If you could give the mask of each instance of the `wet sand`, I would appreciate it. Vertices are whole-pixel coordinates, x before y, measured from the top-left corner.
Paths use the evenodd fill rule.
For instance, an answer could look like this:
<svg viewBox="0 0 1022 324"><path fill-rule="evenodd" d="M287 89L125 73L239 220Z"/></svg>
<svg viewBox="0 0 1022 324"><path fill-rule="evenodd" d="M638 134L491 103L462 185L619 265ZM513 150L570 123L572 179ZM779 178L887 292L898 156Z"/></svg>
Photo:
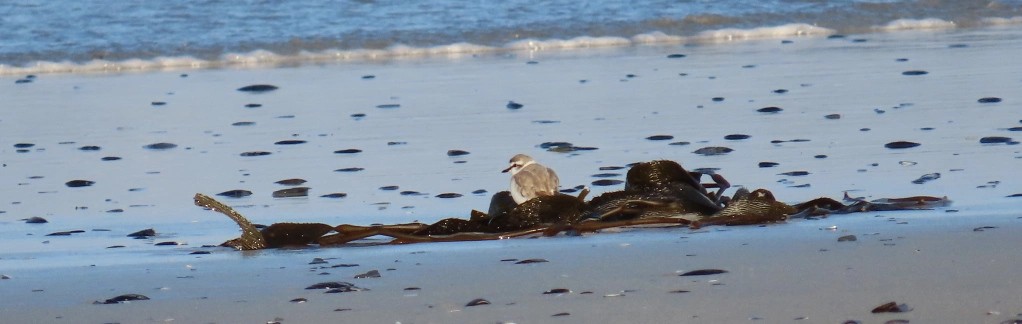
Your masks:
<svg viewBox="0 0 1022 324"><path fill-rule="evenodd" d="M25 84L6 77L0 91L7 107L0 115L0 192L6 200L0 207L0 268L4 317L33 322L267 322L371 321L376 322L746 322L879 322L901 318L916 322L998 322L1016 318L1022 309L1017 279L1021 197L1006 197L1022 192L1016 171L1022 161L1019 145L1021 68L1012 53L1022 52L1022 29L1012 26L974 30L915 31L861 35L756 40L725 43L530 52L254 69L82 75L40 75ZM621 186L594 186L593 180L623 178L624 171L599 168L657 159L674 159L690 169L714 168L736 185L770 189L780 201L798 202L821 196L899 197L920 195L947 196L955 203L933 211L865 213L758 227L642 229L582 236L481 242L240 252L208 247L238 235L236 226L224 216L191 205L191 195L241 189L254 193L244 198L220 198L256 222L393 223L468 216L469 209L486 209L490 194L507 188L507 175L499 173L514 153L526 153L558 171L564 189L587 184L598 194ZM346 281L370 290L327 295L303 288L326 281ZM307 179L308 197L274 198L272 192L290 187L274 183L289 178ZM547 152L540 144L559 141L598 149L565 153ZM869 310L891 300L912 309L900 314L871 314ZM112 305L91 304L131 292L151 299ZM270 84L280 88L260 94L236 91L252 84ZM680 278L680 272L720 268L728 273ZM692 153L702 147L733 148L731 153L709 156ZM158 236L137 241L126 234L153 227ZM919 143L917 147L891 150L884 145L898 140ZM980 144L982 137L1010 137L1009 143ZM500 260L533 258L550 261L523 265ZM50 223L26 224L21 218L45 217ZM491 304L465 307L474 298L486 298ZM71 180L93 181L90 186L68 187ZM381 278L352 278L377 269ZM166 149L144 148L157 142L177 145ZM554 288L568 288L570 294L542 294ZM67 236L45 235L70 230L84 230ZM459 193L461 198L437 198L442 193ZM757 111L765 107L782 108L773 114ZM309 265L314 258L326 258L327 264ZM844 235L855 235L858 240L837 242ZM447 156L455 148L469 155ZM740 133L748 139L724 139ZM162 241L185 245L155 246Z"/></svg>

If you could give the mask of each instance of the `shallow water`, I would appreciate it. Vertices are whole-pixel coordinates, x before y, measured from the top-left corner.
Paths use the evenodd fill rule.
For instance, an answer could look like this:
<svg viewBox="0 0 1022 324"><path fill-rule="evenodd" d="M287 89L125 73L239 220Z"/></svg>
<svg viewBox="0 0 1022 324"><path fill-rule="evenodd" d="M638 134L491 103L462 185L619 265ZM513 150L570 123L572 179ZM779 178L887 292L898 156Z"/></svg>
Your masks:
<svg viewBox="0 0 1022 324"><path fill-rule="evenodd" d="M1011 26L973 30L923 31L861 35L833 39L808 37L683 46L642 46L580 51L541 51L397 61L309 65L286 68L88 75L42 75L30 83L3 82L0 88L5 108L0 114L0 194L6 202L0 206L0 262L7 268L122 261L125 257L172 254L222 242L238 233L227 217L191 205L192 194L247 189L255 194L242 198L220 198L256 222L397 223L467 216L471 209L486 210L490 194L507 188L508 176L499 172L514 153L528 153L559 172L563 189L588 184L596 194L621 188L592 186L593 174L627 171L600 171L601 167L658 159L676 160L688 168L715 168L735 185L770 189L781 201L798 202L821 196L840 198L843 193L871 198L923 195L947 196L955 202L951 208L981 215L1001 215L1020 203L1008 195L1022 192L1015 172L1022 160L1019 145L979 144L981 136L1019 136L1007 128L1022 126L1018 94L1020 69L1013 54L1022 52L1022 30ZM307 179L308 198L272 198L272 191L287 188L273 182L290 178ZM537 146L558 140L599 149L565 154L546 151ZM703 156L691 152L706 146L725 146L735 150L725 155ZM281 88L267 93L244 93L235 90L250 84L272 84ZM125 234L151 227L161 235L153 240L132 240ZM922 143L918 148L887 150L883 144L901 140ZM69 188L64 183L76 179L95 181L90 187ZM175 148L153 151L142 146L164 142L176 144ZM933 172L941 178L919 185L911 181ZM47 217L49 224L24 224L20 218ZM87 232L48 238L47 233L77 229ZM150 245L164 240L188 243L176 248ZM755 111L772 105L784 109L774 115ZM450 149L467 150L470 155L449 158ZM745 140L724 140L730 133L751 135ZM646 140L652 135L673 135L671 141ZM1000 103L978 103L984 97L1002 97ZM434 196L450 192L463 197L443 200ZM758 168L761 161L779 162L776 168ZM809 171L807 176L777 175L789 171ZM525 105L519 110L505 108L509 100ZM926 70L927 75L905 76L903 71ZM334 150L361 149L357 154L334 154ZM319 197L337 191L348 194L343 198ZM297 145L273 144L295 139L308 141ZM240 156L251 151L271 152L265 156ZM365 168L356 172L333 171L351 167ZM419 191L424 195L401 195L400 191ZM35 144L20 152L17 143ZM810 140L771 144L771 140ZM231 126L238 122L254 122L249 126ZM687 57L666 58L677 52ZM80 150L94 144L99 150Z"/></svg>

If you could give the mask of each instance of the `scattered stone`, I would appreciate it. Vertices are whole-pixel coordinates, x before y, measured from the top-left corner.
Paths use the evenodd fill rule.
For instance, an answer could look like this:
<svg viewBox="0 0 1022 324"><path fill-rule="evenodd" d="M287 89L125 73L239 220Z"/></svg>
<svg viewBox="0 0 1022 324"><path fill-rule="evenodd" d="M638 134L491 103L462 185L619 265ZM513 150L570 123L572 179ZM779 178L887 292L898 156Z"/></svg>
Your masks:
<svg viewBox="0 0 1022 324"><path fill-rule="evenodd" d="M841 115L839 114L827 114L829 115L825 115L824 118L833 120L840 119L841 117Z"/></svg>
<svg viewBox="0 0 1022 324"><path fill-rule="evenodd" d="M80 149L78 150L85 151L98 151L102 149L98 146L83 146L78 148Z"/></svg>
<svg viewBox="0 0 1022 324"><path fill-rule="evenodd" d="M471 301L466 304L466 307L469 307L483 305L487 305L491 304L488 300L480 298L478 298Z"/></svg>
<svg viewBox="0 0 1022 324"><path fill-rule="evenodd" d="M354 172L363 171L364 169L365 168L355 167L350 167L348 168L344 168L333 170L336 172Z"/></svg>
<svg viewBox="0 0 1022 324"><path fill-rule="evenodd" d="M673 291L669 291L669 293L679 294L682 293L687 293L691 291L685 290L671 290Z"/></svg>
<svg viewBox="0 0 1022 324"><path fill-rule="evenodd" d="M47 222L49 221L44 218L36 216L34 216L26 219L24 219L25 223L30 224L36 224L49 223Z"/></svg>
<svg viewBox="0 0 1022 324"><path fill-rule="evenodd" d="M1018 144L1009 137L995 136L990 136L988 137L983 137L980 139L980 143L985 144L998 144L1002 143L1007 144Z"/></svg>
<svg viewBox="0 0 1022 324"><path fill-rule="evenodd" d="M307 182L306 180L298 178L290 178L292 179L287 179L281 180L274 182L277 184L289 186L294 186L303 184Z"/></svg>
<svg viewBox="0 0 1022 324"><path fill-rule="evenodd" d="M553 289L543 292L543 294L566 294L572 292L568 289L564 288L557 288Z"/></svg>
<svg viewBox="0 0 1022 324"><path fill-rule="evenodd" d="M721 102L725 100L725 98L723 97L714 97L710 99L714 102Z"/></svg>
<svg viewBox="0 0 1022 324"><path fill-rule="evenodd" d="M621 175L620 173L598 173L600 174L595 174L591 175L592 177L599 178L608 178L617 177Z"/></svg>
<svg viewBox="0 0 1022 324"><path fill-rule="evenodd" d="M685 141L677 141L679 142L675 142L669 143L669 145L680 146L688 145L692 143Z"/></svg>
<svg viewBox="0 0 1022 324"><path fill-rule="evenodd" d="M152 228L147 228L149 229L140 230L127 235L125 236L138 239L142 239L151 237L156 236L156 231Z"/></svg>
<svg viewBox="0 0 1022 324"><path fill-rule="evenodd" d="M150 298L146 296L138 294L126 294L118 296L102 301L96 301L92 304L116 304L129 302L134 301L149 300Z"/></svg>
<svg viewBox="0 0 1022 324"><path fill-rule="evenodd" d="M374 79L377 77L374 75L364 75L360 78L364 80L369 80Z"/></svg>
<svg viewBox="0 0 1022 324"><path fill-rule="evenodd" d="M69 236L73 234L82 233L86 232L83 230L71 230L69 231L65 231L55 232L45 235L46 236Z"/></svg>
<svg viewBox="0 0 1022 324"><path fill-rule="evenodd" d="M515 262L515 264L525 264L540 263L549 262L548 260L539 258L534 258L532 259L527 259Z"/></svg>
<svg viewBox="0 0 1022 324"><path fill-rule="evenodd" d="M255 93L263 93L279 89L277 86L265 84L257 84L255 85L250 85L242 87L237 89L237 91Z"/></svg>
<svg viewBox="0 0 1022 324"><path fill-rule="evenodd" d="M370 270L370 271L360 274L354 276L355 279L376 278L380 278L381 276L380 272L377 270Z"/></svg>
<svg viewBox="0 0 1022 324"><path fill-rule="evenodd" d="M243 122L238 122L232 123L232 126L251 126L256 124L255 122L247 121L241 121Z"/></svg>
<svg viewBox="0 0 1022 324"><path fill-rule="evenodd" d="M347 196L347 194L345 193L332 193L328 194L322 195L319 197L326 198L343 198Z"/></svg>
<svg viewBox="0 0 1022 324"><path fill-rule="evenodd" d="M997 103L1002 101L1002 99L997 97L985 97L978 99L979 104L980 103Z"/></svg>
<svg viewBox="0 0 1022 324"><path fill-rule="evenodd" d="M520 109L520 108L524 107L524 105L513 101L509 101L506 106L506 108L514 110Z"/></svg>
<svg viewBox="0 0 1022 324"><path fill-rule="evenodd" d="M270 152L260 151L252 151L248 152L244 152L239 155L241 156L246 157L263 156L272 154Z"/></svg>
<svg viewBox="0 0 1022 324"><path fill-rule="evenodd" d="M557 313L550 316L554 317L568 316L571 314L567 312L561 312L563 313Z"/></svg>
<svg viewBox="0 0 1022 324"><path fill-rule="evenodd" d="M262 104L254 103L251 103L244 105L244 107L249 108L257 108L262 107Z"/></svg>
<svg viewBox="0 0 1022 324"><path fill-rule="evenodd" d="M7 280L11 279L11 277L7 275L0 275L0 280Z"/></svg>
<svg viewBox="0 0 1022 324"><path fill-rule="evenodd" d="M236 189L234 190L230 190L222 192L217 194L219 196L234 198L239 198L249 196L253 194L251 191L242 189Z"/></svg>
<svg viewBox="0 0 1022 324"><path fill-rule="evenodd" d="M344 150L340 150L334 151L334 153L339 154L350 154L359 153L363 151L359 149L342 149Z"/></svg>
<svg viewBox="0 0 1022 324"><path fill-rule="evenodd" d="M758 112L765 113L777 113L783 111L783 109L779 107L775 107L771 106L772 107L766 107L758 109L757 110Z"/></svg>
<svg viewBox="0 0 1022 324"><path fill-rule="evenodd" d="M306 141L304 140L283 140L273 143L276 145L294 145L306 143Z"/></svg>
<svg viewBox="0 0 1022 324"><path fill-rule="evenodd" d="M1022 197L1022 193L1015 193L1017 194L1012 194L1005 197L1013 198L1016 197Z"/></svg>
<svg viewBox="0 0 1022 324"><path fill-rule="evenodd" d="M435 196L437 198L445 198L445 199L462 197L462 195L457 193L442 193Z"/></svg>
<svg viewBox="0 0 1022 324"><path fill-rule="evenodd" d="M296 187L290 188L285 189L277 190L272 193L272 197L277 198L303 197L308 196L309 187Z"/></svg>
<svg viewBox="0 0 1022 324"><path fill-rule="evenodd" d="M695 270L686 272L679 275L680 276L695 276L714 275L719 274L726 273L729 271L718 269L701 269L699 270Z"/></svg>
<svg viewBox="0 0 1022 324"><path fill-rule="evenodd" d="M211 252L209 251L192 251L194 252L190 252L189 255L204 255L211 254Z"/></svg>
<svg viewBox="0 0 1022 324"><path fill-rule="evenodd" d="M36 145L32 143L17 143L13 145L16 148L30 148Z"/></svg>
<svg viewBox="0 0 1022 324"><path fill-rule="evenodd" d="M779 165L779 163L775 162L759 162L758 165L758 167L762 168L766 168L775 167Z"/></svg>
<svg viewBox="0 0 1022 324"><path fill-rule="evenodd" d="M407 191L402 191L401 190L400 195L407 196L414 196L423 195L425 194L417 191L405 190Z"/></svg>
<svg viewBox="0 0 1022 324"><path fill-rule="evenodd" d="M893 142L890 142L886 144L885 145L886 148L893 149L902 149L916 147L921 145L921 144L913 142L905 141L897 141Z"/></svg>
<svg viewBox="0 0 1022 324"><path fill-rule="evenodd" d="M679 58L683 58L687 56L685 54L681 54L675 53L676 54L671 54L667 55L667 58L672 59Z"/></svg>
<svg viewBox="0 0 1022 324"><path fill-rule="evenodd" d="M177 145L172 143L161 142L159 143L155 143L146 145L142 148L153 150L165 150L175 148L177 147Z"/></svg>
<svg viewBox="0 0 1022 324"><path fill-rule="evenodd" d="M908 70L910 71L906 71L902 72L902 75L910 76L914 76L925 75L929 73L927 71L919 70Z"/></svg>
<svg viewBox="0 0 1022 324"><path fill-rule="evenodd" d="M742 134L729 134L724 137L725 140L742 140L747 139L751 137L750 135Z"/></svg>
<svg viewBox="0 0 1022 324"><path fill-rule="evenodd" d="M907 312L911 310L908 306L904 304L900 304L900 305L893 301L880 305L871 310L872 313L898 313Z"/></svg>
<svg viewBox="0 0 1022 324"><path fill-rule="evenodd" d="M123 158L114 156L107 156L109 157L104 157L100 159L103 161L113 161L120 160Z"/></svg>
<svg viewBox="0 0 1022 324"><path fill-rule="evenodd" d="M399 104L381 104L376 106L377 108L386 109L393 109L400 108L401 105Z"/></svg>
<svg viewBox="0 0 1022 324"><path fill-rule="evenodd" d="M478 189L473 191L472 190L472 194L484 194L488 192L487 190L483 189Z"/></svg>
<svg viewBox="0 0 1022 324"><path fill-rule="evenodd" d="M591 183L592 185L597 186L610 186L617 185L623 183L623 181L622 180L612 179L599 179L601 180L596 180Z"/></svg>
<svg viewBox="0 0 1022 324"><path fill-rule="evenodd" d="M713 146L711 147L704 147L692 152L693 153L707 156L720 155L726 154L732 152L733 149L726 147L717 147Z"/></svg>
<svg viewBox="0 0 1022 324"><path fill-rule="evenodd" d="M71 188L81 187L85 187L93 185L95 183L94 181L84 180L72 180L65 183L67 187L73 187Z"/></svg>
<svg viewBox="0 0 1022 324"><path fill-rule="evenodd" d="M447 155L452 157L457 156L461 156L470 154L470 152L462 150L454 149L453 150L449 150L447 151Z"/></svg>
<svg viewBox="0 0 1022 324"><path fill-rule="evenodd" d="M919 178L915 180L912 181L912 183L919 184L923 184L923 183L938 179L941 177L940 173L932 173L928 174L925 174Z"/></svg>
<svg viewBox="0 0 1022 324"><path fill-rule="evenodd" d="M857 241L857 237L854 235L845 235L838 238L837 241L840 242Z"/></svg>
<svg viewBox="0 0 1022 324"><path fill-rule="evenodd" d="M655 141L667 140L670 140L674 138L672 135L655 135L651 136L645 138L648 140Z"/></svg>
<svg viewBox="0 0 1022 324"><path fill-rule="evenodd" d="M791 171L789 172L780 173L777 175L794 176L805 176L811 174L807 171Z"/></svg>
<svg viewBox="0 0 1022 324"><path fill-rule="evenodd" d="M154 244L154 246L171 246L184 245L184 244L179 242L173 241L166 241L164 242L159 242Z"/></svg>
<svg viewBox="0 0 1022 324"><path fill-rule="evenodd" d="M308 301L306 298L296 298L291 300L290 301L290 302L295 303L304 303Z"/></svg>
<svg viewBox="0 0 1022 324"><path fill-rule="evenodd" d="M388 186L384 186L377 188L380 190L387 191L391 191L399 189L399 186L394 185L390 185Z"/></svg>

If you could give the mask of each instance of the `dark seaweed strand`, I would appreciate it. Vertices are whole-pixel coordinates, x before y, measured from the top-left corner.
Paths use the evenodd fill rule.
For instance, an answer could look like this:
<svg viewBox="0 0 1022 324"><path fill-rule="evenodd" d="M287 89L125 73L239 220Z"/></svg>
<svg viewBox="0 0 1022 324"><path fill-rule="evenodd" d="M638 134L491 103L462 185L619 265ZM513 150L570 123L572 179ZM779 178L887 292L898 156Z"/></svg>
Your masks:
<svg viewBox="0 0 1022 324"><path fill-rule="evenodd" d="M213 198L198 192L194 197L194 201L197 206L204 207L223 214L230 218L238 224L242 231L242 235L240 241L240 250L254 250L266 248L266 243L262 234L252 223L239 213L234 210L230 207L218 201Z"/></svg>

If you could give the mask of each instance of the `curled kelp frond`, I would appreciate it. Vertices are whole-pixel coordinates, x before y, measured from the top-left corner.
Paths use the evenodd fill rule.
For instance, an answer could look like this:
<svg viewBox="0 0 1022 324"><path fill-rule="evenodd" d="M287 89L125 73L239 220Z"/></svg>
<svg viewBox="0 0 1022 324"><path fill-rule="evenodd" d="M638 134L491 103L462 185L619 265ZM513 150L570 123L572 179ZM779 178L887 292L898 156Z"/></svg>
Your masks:
<svg viewBox="0 0 1022 324"><path fill-rule="evenodd" d="M240 250L253 250L262 249L267 247L266 242L262 234L250 221L230 207L204 194L198 193L194 196L194 204L201 207L207 208L225 215L237 223L242 231L242 235L239 239L231 241L232 246Z"/></svg>

